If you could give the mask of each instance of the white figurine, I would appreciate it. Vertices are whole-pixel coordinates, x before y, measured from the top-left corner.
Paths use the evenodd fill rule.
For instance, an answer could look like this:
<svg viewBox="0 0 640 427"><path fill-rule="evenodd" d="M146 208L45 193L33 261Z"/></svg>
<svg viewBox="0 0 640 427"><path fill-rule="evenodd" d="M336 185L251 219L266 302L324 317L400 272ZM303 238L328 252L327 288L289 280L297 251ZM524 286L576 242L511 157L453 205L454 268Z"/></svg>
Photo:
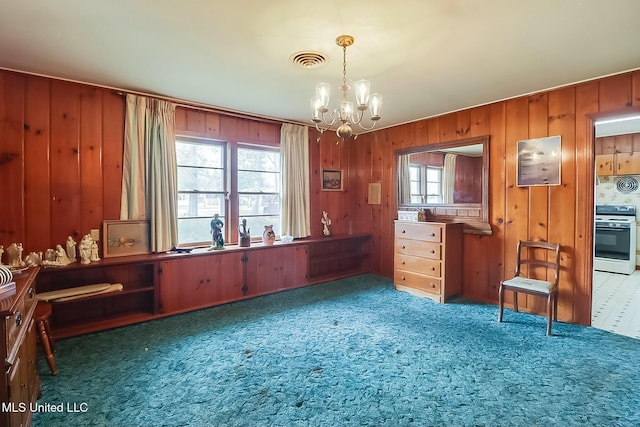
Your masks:
<svg viewBox="0 0 640 427"><path fill-rule="evenodd" d="M56 259L55 261L57 265L67 265L71 263L71 262L66 252L62 247L61 245L56 245Z"/></svg>
<svg viewBox="0 0 640 427"><path fill-rule="evenodd" d="M8 265L14 267L18 267L23 266L23 262L21 258L22 248L21 244L12 243L7 249Z"/></svg>
<svg viewBox="0 0 640 427"><path fill-rule="evenodd" d="M81 264L89 264L91 261L91 251L93 240L90 234L86 234L80 242L79 247L79 251L81 262Z"/></svg>
<svg viewBox="0 0 640 427"><path fill-rule="evenodd" d="M323 234L326 238L327 237L331 236L330 225L331 227L331 221L329 217L328 218L328 214L327 210L322 212L322 217L321 221L323 228Z"/></svg>
<svg viewBox="0 0 640 427"><path fill-rule="evenodd" d="M71 237L73 236L68 236L66 243L66 252L68 259L69 257L70 262L75 262L77 261L76 256L76 241Z"/></svg>
<svg viewBox="0 0 640 427"><path fill-rule="evenodd" d="M100 261L100 259L98 253L98 246L96 242L92 239L91 252L90 259L92 262L99 261Z"/></svg>
<svg viewBox="0 0 640 427"><path fill-rule="evenodd" d="M31 252L31 253L25 257L24 261L27 267L33 267L38 266L42 264L42 253Z"/></svg>

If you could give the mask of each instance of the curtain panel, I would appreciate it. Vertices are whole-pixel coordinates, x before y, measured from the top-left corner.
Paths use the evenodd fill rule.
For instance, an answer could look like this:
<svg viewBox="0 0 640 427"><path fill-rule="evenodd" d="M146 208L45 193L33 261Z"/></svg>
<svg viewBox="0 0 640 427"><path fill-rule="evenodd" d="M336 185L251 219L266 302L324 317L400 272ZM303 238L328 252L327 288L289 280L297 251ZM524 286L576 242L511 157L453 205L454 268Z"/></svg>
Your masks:
<svg viewBox="0 0 640 427"><path fill-rule="evenodd" d="M177 215L176 211L177 195L177 172L175 142L175 105L165 101L128 94L126 98L125 140L124 150L121 209L120 220L150 220L150 237L152 252L164 252L177 245Z"/></svg>
<svg viewBox="0 0 640 427"><path fill-rule="evenodd" d="M282 159L281 174L282 186L281 217L282 235L287 234L297 238L307 237L311 234L310 217L309 169L308 127L290 124L283 124L281 128L281 153Z"/></svg>

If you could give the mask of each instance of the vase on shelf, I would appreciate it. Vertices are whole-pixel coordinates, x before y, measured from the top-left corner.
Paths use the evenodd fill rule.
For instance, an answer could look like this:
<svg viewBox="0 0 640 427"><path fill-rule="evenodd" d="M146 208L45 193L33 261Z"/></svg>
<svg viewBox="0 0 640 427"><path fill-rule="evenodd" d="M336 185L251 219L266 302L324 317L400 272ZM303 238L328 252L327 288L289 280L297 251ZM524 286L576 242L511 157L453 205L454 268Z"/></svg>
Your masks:
<svg viewBox="0 0 640 427"><path fill-rule="evenodd" d="M262 237L264 245L272 245L275 241L276 236L273 230L273 225L265 225L265 229L263 233L263 237Z"/></svg>

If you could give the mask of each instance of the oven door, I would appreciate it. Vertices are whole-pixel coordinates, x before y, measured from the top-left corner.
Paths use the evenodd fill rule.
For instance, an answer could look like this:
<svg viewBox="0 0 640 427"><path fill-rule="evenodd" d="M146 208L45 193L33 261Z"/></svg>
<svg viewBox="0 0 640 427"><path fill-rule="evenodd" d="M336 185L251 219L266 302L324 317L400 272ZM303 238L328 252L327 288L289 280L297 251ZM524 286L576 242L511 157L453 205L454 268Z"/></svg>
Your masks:
<svg viewBox="0 0 640 427"><path fill-rule="evenodd" d="M630 235L631 229L626 223L621 227L614 227L600 226L596 225L595 240L595 257L624 260L630 260Z"/></svg>

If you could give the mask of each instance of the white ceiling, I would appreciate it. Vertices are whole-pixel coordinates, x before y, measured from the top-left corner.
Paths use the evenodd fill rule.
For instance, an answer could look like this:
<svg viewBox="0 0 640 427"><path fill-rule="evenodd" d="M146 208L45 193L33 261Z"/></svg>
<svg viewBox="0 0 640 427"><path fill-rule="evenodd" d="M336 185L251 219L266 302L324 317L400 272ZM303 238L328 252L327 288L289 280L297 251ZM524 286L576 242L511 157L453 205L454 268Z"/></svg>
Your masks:
<svg viewBox="0 0 640 427"><path fill-rule="evenodd" d="M347 78L371 80L372 91L385 95L380 127L387 127L516 96L640 68L640 0L370 0L335 1L275 0L265 1L165 0L0 0L0 68L4 68L173 98L298 123L310 123L310 99L319 80L332 83L334 105L337 89L341 83L342 53L334 38L343 33L354 35L356 43L347 50ZM307 49L327 54L329 61L316 69L302 69L289 62L292 54Z"/></svg>

